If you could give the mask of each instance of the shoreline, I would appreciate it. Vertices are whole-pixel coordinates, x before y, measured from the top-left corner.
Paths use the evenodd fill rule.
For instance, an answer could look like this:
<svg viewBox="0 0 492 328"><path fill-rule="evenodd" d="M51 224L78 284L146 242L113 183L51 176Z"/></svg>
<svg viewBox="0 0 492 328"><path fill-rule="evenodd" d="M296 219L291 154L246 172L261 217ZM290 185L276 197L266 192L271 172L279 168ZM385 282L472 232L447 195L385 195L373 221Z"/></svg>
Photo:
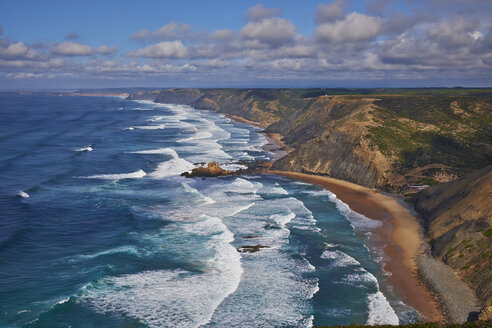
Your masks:
<svg viewBox="0 0 492 328"><path fill-rule="evenodd" d="M349 206L354 211L374 220L382 221L383 225L375 232L387 243L383 250L390 259L382 268L391 274L387 279L395 288L394 292L406 304L414 308L429 322L446 322L445 312L440 301L440 297L432 292L433 288L423 280L419 278L418 272L419 268L417 261L422 252L424 244L421 227L414 215L393 197L372 190L354 183L329 177L295 172L271 170L272 163L292 151L283 141L280 134L264 133L268 142L263 146L264 150L274 153L274 159L266 165L262 173L280 175L312 184L318 185L334 193L338 198ZM233 115L227 114L228 118L244 123L251 124L258 127L265 128L262 124Z"/></svg>
<svg viewBox="0 0 492 328"><path fill-rule="evenodd" d="M474 293L465 283L456 277L452 268L429 255L429 245L424 236L423 229L411 207L404 203L396 196L375 191L369 188L350 182L325 176L316 175L294 172L270 170L273 163L294 150L283 143L281 134L258 131L266 136L267 142L262 148L274 154L273 160L265 164L262 173L281 175L320 186L332 192L354 211L384 224L374 232L387 243L383 250L390 260L384 263L383 269L390 274L388 278L390 285L394 287L393 292L406 304L418 311L424 320L428 322L449 323L462 323L468 320L468 313L478 310ZM228 118L265 129L265 125L233 115L225 114ZM454 296L455 290L459 295Z"/></svg>
<svg viewBox="0 0 492 328"><path fill-rule="evenodd" d="M416 258L421 254L420 250L423 242L420 232L420 226L414 216L393 197L379 193L375 193L371 189L349 182L328 177L293 172L269 170L264 173L280 175L317 185L329 190L356 212L383 223L376 233L388 244L383 250L390 259L382 268L392 274L387 278L395 288L395 293L408 305L414 308L429 321L443 321L445 317L439 303L423 282L418 278Z"/></svg>

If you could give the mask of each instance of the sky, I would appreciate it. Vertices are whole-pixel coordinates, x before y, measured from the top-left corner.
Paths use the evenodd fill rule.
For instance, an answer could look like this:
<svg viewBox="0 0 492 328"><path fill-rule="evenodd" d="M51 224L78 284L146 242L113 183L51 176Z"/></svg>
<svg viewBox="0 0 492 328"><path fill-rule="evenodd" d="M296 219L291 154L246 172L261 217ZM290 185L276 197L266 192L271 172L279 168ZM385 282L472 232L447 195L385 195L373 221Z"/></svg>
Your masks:
<svg viewBox="0 0 492 328"><path fill-rule="evenodd" d="M89 0L1 0L0 5L0 90L36 90L123 87L425 87L492 87L492 0L357 0L313 1L282 0L274 1L224 0L137 1Z"/></svg>

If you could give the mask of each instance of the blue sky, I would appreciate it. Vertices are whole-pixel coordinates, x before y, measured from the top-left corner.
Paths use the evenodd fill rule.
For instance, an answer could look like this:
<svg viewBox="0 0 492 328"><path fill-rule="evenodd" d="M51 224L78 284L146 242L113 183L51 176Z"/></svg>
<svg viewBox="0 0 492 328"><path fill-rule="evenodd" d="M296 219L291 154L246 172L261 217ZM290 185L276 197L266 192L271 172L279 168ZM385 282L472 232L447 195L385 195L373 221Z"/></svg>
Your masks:
<svg viewBox="0 0 492 328"><path fill-rule="evenodd" d="M492 86L492 2L488 0L393 1L389 0L281 1L94 1L5 1L0 2L0 90L139 86L162 87L265 87L350 86L355 87L398 86Z"/></svg>

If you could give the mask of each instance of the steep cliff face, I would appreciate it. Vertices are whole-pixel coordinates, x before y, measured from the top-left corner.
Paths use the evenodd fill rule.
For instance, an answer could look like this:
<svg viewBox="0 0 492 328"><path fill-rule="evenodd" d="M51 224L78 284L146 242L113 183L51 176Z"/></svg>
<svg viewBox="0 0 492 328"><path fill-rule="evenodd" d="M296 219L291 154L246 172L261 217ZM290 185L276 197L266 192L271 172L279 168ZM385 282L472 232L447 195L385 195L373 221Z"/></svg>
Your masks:
<svg viewBox="0 0 492 328"><path fill-rule="evenodd" d="M476 95L462 94L453 95L425 93L421 95L381 94L370 96L366 94L350 95L327 95L335 90L283 89L169 89L169 90L142 92L130 95L129 99L146 99L162 103L185 104L198 109L204 109L237 116L259 123L269 132L279 133L290 148L295 150L274 164L275 169L326 175L354 182L369 187L375 187L394 192L401 191L400 186L410 183L434 184L455 179L468 173L492 163L492 97L488 93Z"/></svg>
<svg viewBox="0 0 492 328"><path fill-rule="evenodd" d="M314 102L294 116L278 122L268 127L267 131L281 133L288 144L292 145L296 150L274 163L273 168L279 170L284 170L332 176L366 186L382 188L386 186L387 180L385 173L391 166L391 161L386 158L376 149L370 149L370 139L367 138L368 128L375 124L367 113L373 109L373 99L365 98L355 99L335 97L318 97Z"/></svg>
<svg viewBox="0 0 492 328"><path fill-rule="evenodd" d="M459 276L468 283L477 291L477 295L485 305L492 307L492 164L463 178L430 188L416 195L413 200L416 210L421 214L422 222L431 240L433 254L455 269Z"/></svg>

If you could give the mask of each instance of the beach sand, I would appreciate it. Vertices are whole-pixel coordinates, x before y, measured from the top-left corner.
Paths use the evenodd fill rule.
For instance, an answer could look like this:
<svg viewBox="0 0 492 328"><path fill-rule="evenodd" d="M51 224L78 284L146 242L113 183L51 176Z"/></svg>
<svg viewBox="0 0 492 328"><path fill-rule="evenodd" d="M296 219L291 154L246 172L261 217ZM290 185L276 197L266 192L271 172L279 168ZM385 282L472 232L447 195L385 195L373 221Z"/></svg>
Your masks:
<svg viewBox="0 0 492 328"><path fill-rule="evenodd" d="M281 175L309 183L319 185L333 192L340 200L349 205L351 209L372 219L382 221L383 225L377 232L386 243L384 252L390 259L384 266L384 270L391 274L389 278L390 282L395 288L395 292L405 303L418 311L429 321L445 321L445 317L437 299L417 277L417 269L416 258L420 255L423 242L421 235L421 228L415 217L393 197L383 194L353 183L328 177L292 172L270 170L272 163L292 151L283 141L281 134L265 133L268 143L263 146L264 150L274 153L274 160L267 165L263 173ZM265 128L263 125L228 113L227 117L237 121Z"/></svg>
<svg viewBox="0 0 492 328"><path fill-rule="evenodd" d="M391 260L385 263L384 269L392 274L388 279L395 288L395 292L404 302L417 310L429 321L444 321L444 316L435 298L419 280L416 275L417 266L415 261L420 252L422 241L420 230L420 226L415 218L408 209L401 205L395 198L349 182L328 177L305 174L301 173L269 170L268 173L281 175L309 183L319 185L335 193L340 200L349 205L351 209L372 219L382 221L383 225L378 232L387 244L384 250Z"/></svg>

